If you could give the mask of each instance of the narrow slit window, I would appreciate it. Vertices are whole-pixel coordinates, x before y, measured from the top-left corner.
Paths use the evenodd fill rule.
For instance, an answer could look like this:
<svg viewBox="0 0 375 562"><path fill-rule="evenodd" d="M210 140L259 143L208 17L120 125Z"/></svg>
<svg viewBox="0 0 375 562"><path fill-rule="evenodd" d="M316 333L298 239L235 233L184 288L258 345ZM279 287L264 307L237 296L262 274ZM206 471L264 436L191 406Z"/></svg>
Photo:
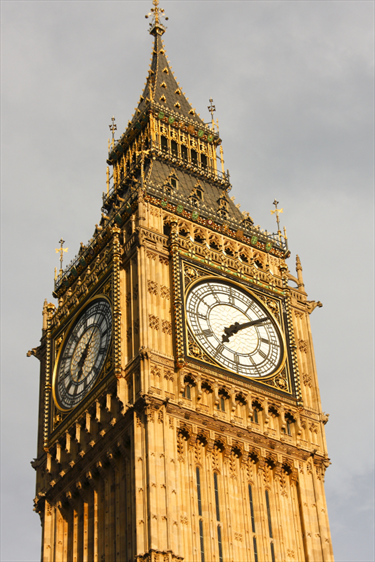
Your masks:
<svg viewBox="0 0 375 562"><path fill-rule="evenodd" d="M188 399L191 399L191 387L188 385L186 385L182 394L182 396Z"/></svg>
<svg viewBox="0 0 375 562"><path fill-rule="evenodd" d="M203 522L201 518L199 521L199 526L200 542L201 558L201 562L205 562L204 545L203 525Z"/></svg>
<svg viewBox="0 0 375 562"><path fill-rule="evenodd" d="M161 146L162 150L163 150L167 151L168 149L168 140L165 136L161 136Z"/></svg>
<svg viewBox="0 0 375 562"><path fill-rule="evenodd" d="M217 409L222 411L225 412L225 401L224 397L220 396L219 399L219 401L217 405Z"/></svg>
<svg viewBox="0 0 375 562"><path fill-rule="evenodd" d="M267 513L269 532L269 535L272 540L273 537L272 530L271 513L270 509L269 492L267 489L265 492L266 499L266 503Z"/></svg>
<svg viewBox="0 0 375 562"><path fill-rule="evenodd" d="M197 153L196 151L192 149L191 152L191 160L193 164L197 165L198 161L197 157Z"/></svg>
<svg viewBox="0 0 375 562"><path fill-rule="evenodd" d="M252 487L249 483L249 494L250 504L251 518L252 532L255 533L255 522L254 511L253 496L252 491Z"/></svg>
<svg viewBox="0 0 375 562"><path fill-rule="evenodd" d="M275 562L275 555L274 548L274 544L272 541L270 544L271 552L271 556L272 562Z"/></svg>
<svg viewBox="0 0 375 562"><path fill-rule="evenodd" d="M188 159L188 151L186 146L182 145L181 146L181 157L186 160Z"/></svg>
<svg viewBox="0 0 375 562"><path fill-rule="evenodd" d="M219 525L217 526L218 540L219 559L219 562L223 562L223 554L222 539L221 526Z"/></svg>
<svg viewBox="0 0 375 562"><path fill-rule="evenodd" d="M249 483L249 497L250 503L251 521L252 531L255 535L255 522L254 507L253 498L252 487ZM254 558L255 562L258 562L257 545L256 538L254 535L253 538Z"/></svg>
<svg viewBox="0 0 375 562"><path fill-rule="evenodd" d="M200 516L202 516L202 509L201 492L200 473L200 468L198 467L196 467L196 472L197 488L198 508L199 517Z"/></svg>
<svg viewBox="0 0 375 562"><path fill-rule="evenodd" d="M215 471L214 476L214 489L215 495L216 513L216 517L217 521L220 521L220 515L219 498L218 479L218 475Z"/></svg>
<svg viewBox="0 0 375 562"><path fill-rule="evenodd" d="M177 142L173 140L171 142L171 147L172 155L176 157L177 157Z"/></svg>
<svg viewBox="0 0 375 562"><path fill-rule="evenodd" d="M255 535L253 538L254 557L255 562L258 562L257 544L257 543Z"/></svg>

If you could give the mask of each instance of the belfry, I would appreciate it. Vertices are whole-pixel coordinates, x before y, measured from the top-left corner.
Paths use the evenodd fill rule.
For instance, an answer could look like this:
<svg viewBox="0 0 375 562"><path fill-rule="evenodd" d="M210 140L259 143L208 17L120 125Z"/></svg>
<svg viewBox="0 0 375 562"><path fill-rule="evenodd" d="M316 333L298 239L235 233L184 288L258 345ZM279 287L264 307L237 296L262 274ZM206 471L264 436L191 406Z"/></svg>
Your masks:
<svg viewBox="0 0 375 562"><path fill-rule="evenodd" d="M324 475L329 463L324 427L329 417L322 412L311 333L309 314L322 303L308 300L298 256L295 276L288 269L288 241L279 224L278 201L274 201L278 232L271 234L256 227L249 213L242 213L229 196L231 186L229 172L225 170L219 130L213 119L214 105L210 99L211 122L205 123L189 102L171 69L162 37L164 12L154 0L149 31L153 37L152 58L143 93L124 133L116 140L114 118L107 162L107 187L103 196L101 217L89 242L56 277L53 296L57 305L44 301L41 345L28 353L40 359L38 450L32 465L37 474L35 508L42 521L42 562L330 562L333 556L324 488Z"/></svg>

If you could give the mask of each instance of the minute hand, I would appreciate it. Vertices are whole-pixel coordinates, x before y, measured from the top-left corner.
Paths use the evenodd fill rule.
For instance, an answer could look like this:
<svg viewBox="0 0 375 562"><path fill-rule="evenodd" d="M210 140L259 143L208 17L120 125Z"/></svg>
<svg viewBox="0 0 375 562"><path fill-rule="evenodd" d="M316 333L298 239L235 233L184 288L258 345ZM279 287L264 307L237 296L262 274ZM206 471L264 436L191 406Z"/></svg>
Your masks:
<svg viewBox="0 0 375 562"><path fill-rule="evenodd" d="M228 328L226 326L224 329L224 333L222 337L222 342L229 342L229 338L236 333L241 330L255 325L261 324L269 320L267 317L266 317L259 319L241 324L240 325L237 321Z"/></svg>

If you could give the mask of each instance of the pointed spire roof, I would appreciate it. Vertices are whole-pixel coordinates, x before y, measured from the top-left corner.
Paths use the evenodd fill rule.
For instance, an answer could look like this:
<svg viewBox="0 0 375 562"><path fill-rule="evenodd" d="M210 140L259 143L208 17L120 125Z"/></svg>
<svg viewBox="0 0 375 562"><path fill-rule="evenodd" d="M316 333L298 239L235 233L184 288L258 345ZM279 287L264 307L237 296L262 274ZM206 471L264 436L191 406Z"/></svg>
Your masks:
<svg viewBox="0 0 375 562"><path fill-rule="evenodd" d="M162 37L166 29L160 22L161 13L165 11L158 7L158 0L153 0L154 7L151 11L155 21L150 24L150 34L154 36L154 42L148 75L145 87L139 101L133 121L143 112L149 102L152 102L159 107L161 111L172 113L177 117L183 117L193 122L198 125L206 126L187 99L173 72L166 54L166 50Z"/></svg>

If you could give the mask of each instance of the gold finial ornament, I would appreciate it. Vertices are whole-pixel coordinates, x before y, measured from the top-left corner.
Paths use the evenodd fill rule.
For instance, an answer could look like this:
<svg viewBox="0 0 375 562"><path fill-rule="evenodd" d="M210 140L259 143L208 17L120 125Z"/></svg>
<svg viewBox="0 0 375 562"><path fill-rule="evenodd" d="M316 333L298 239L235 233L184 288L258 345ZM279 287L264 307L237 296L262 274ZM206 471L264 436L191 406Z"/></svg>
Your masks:
<svg viewBox="0 0 375 562"><path fill-rule="evenodd" d="M114 134L117 129L117 125L115 123L115 118L113 115L111 119L112 123L112 124L109 125L109 128L112 134L112 145L114 142Z"/></svg>
<svg viewBox="0 0 375 562"><path fill-rule="evenodd" d="M283 208L279 209L278 210L277 205L280 203L275 199L273 203L275 207L275 209L270 211L272 215L273 214L276 214L276 218L278 230L278 235L280 242L281 240L281 234L280 225L279 214L282 213L283 213Z"/></svg>
<svg viewBox="0 0 375 562"><path fill-rule="evenodd" d="M212 127L213 129L214 125L214 120L213 115L216 110L215 104L214 106L213 103L213 99L211 98L209 99L210 105L208 107L209 112L211 113Z"/></svg>
<svg viewBox="0 0 375 562"><path fill-rule="evenodd" d="M66 242L61 238L59 242L60 246L60 248L55 249L57 254L58 252L60 255L60 268L59 275L61 275L63 271L63 256L64 252L68 252L68 248L63 248L63 244Z"/></svg>
<svg viewBox="0 0 375 562"><path fill-rule="evenodd" d="M150 22L150 33L154 33L153 32L156 28L161 36L165 32L165 27L161 23L160 19L163 17L167 20L170 19L164 15L164 9L159 8L159 0L153 0L153 6L154 6L151 10L145 17L147 19L150 17L154 18L152 22Z"/></svg>

